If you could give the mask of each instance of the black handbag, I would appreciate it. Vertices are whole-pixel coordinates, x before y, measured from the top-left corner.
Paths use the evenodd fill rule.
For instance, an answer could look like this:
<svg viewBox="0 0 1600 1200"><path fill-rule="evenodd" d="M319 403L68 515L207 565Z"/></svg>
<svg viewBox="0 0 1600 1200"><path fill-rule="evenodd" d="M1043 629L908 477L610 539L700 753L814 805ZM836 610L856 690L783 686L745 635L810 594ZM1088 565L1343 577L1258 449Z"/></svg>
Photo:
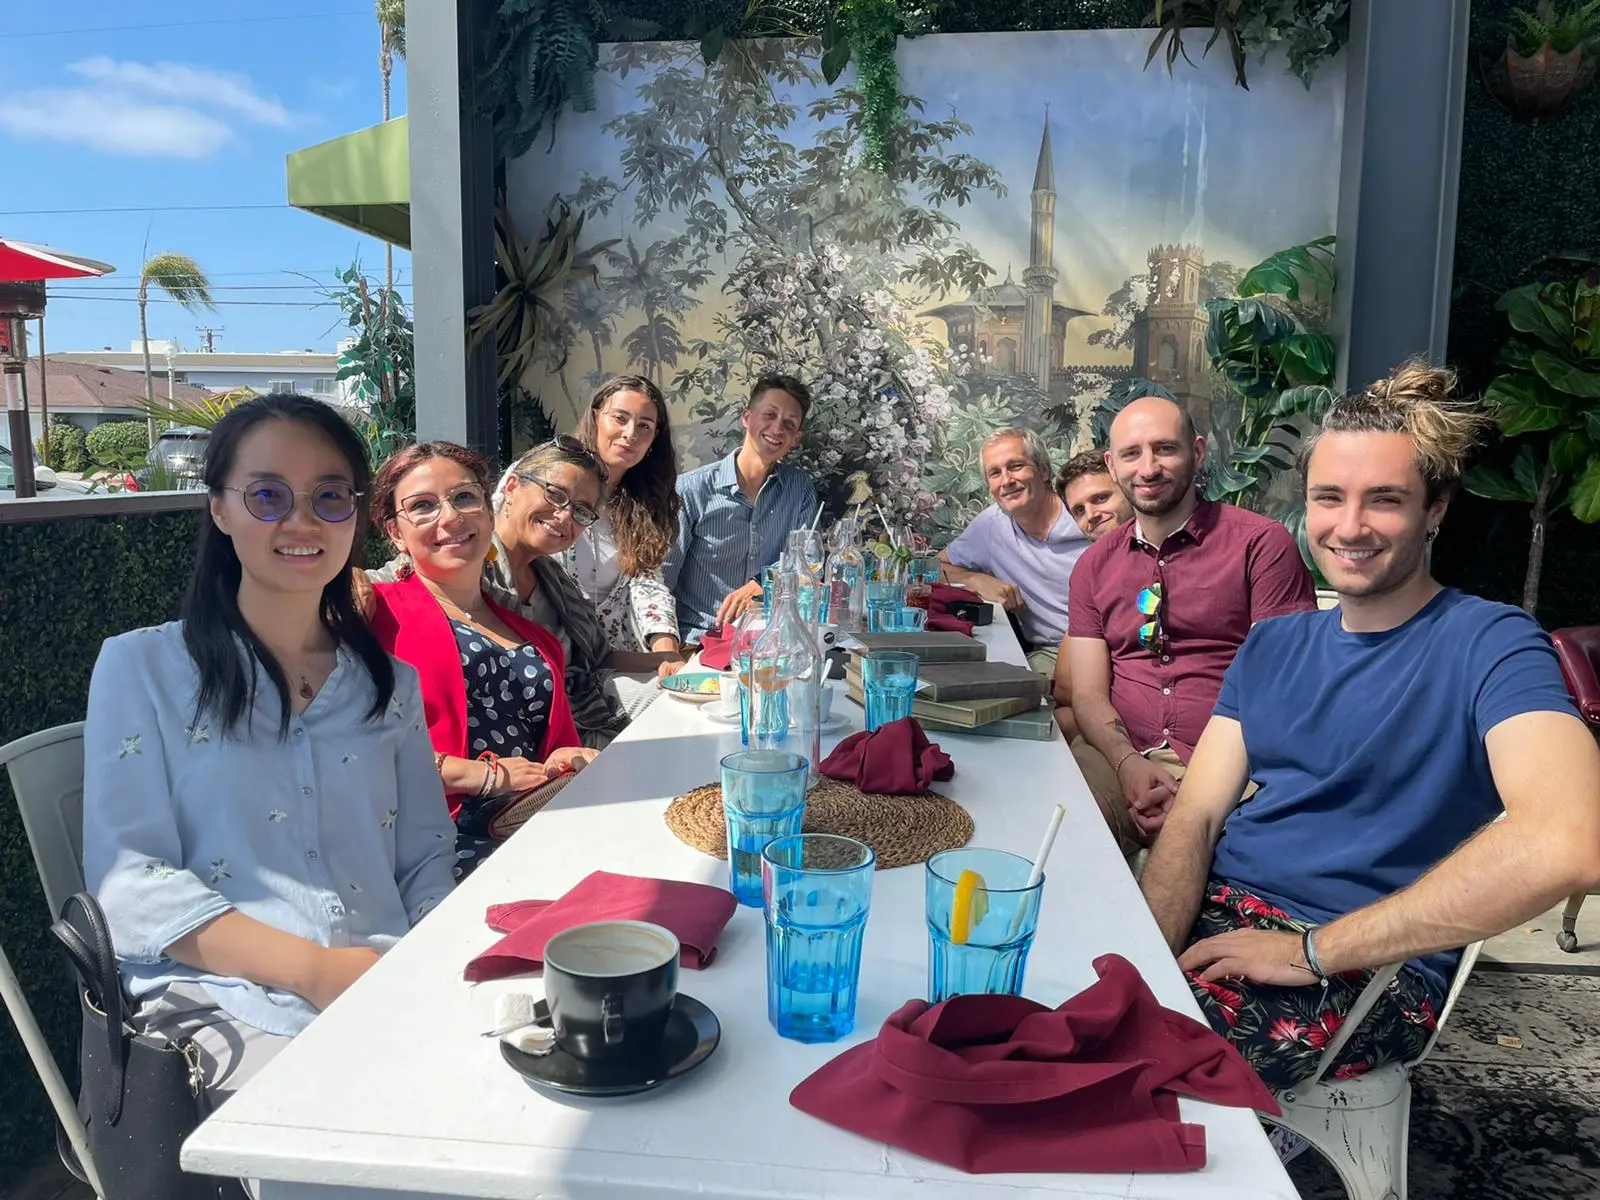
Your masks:
<svg viewBox="0 0 1600 1200"><path fill-rule="evenodd" d="M80 999L82 1023L78 1109L86 1127L88 1148L108 1200L245 1200L246 1193L238 1181L185 1173L178 1164L182 1142L209 1113L199 1048L188 1038L169 1039L133 1028L119 976L108 924L99 903L87 892L70 896L51 932L64 945ZM73 1157L64 1149L63 1159L73 1167Z"/></svg>

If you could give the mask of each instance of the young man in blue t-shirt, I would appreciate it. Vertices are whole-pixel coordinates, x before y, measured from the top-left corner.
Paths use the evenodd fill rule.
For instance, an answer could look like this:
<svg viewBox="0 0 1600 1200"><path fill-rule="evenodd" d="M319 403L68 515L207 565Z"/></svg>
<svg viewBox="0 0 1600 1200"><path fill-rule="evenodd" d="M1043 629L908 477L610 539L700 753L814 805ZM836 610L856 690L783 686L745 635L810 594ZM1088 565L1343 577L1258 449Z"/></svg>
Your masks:
<svg viewBox="0 0 1600 1200"><path fill-rule="evenodd" d="M1406 966L1342 1052L1335 1073L1346 1076L1419 1055L1431 1034L1462 946L1513 927L1600 880L1600 752L1567 695L1549 639L1524 612L1442 587L1428 572L1427 555L1483 418L1449 400L1450 375L1413 362L1362 393L1338 400L1301 455L1312 553L1341 600L1337 610L1278 617L1256 625L1236 656L1142 878L1142 890L1214 1028L1232 1039L1269 1086L1281 1090L1308 1078L1375 968L1401 960ZM1259 790L1240 804L1251 780Z"/></svg>

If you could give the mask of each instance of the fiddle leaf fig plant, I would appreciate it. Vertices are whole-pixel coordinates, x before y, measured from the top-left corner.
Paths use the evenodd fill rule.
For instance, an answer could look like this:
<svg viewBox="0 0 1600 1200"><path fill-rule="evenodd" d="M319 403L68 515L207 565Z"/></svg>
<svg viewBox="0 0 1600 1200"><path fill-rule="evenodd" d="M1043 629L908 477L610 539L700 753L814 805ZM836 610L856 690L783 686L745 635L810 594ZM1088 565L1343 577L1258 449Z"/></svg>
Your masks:
<svg viewBox="0 0 1600 1200"><path fill-rule="evenodd" d="M1574 278L1530 284L1510 290L1496 303L1515 331L1497 359L1503 370L1485 390L1484 401L1499 427L1503 439L1497 459L1469 470L1463 484L1469 492L1492 500L1529 505L1532 534L1521 606L1532 616L1537 606L1548 522L1565 509L1586 525L1600 522L1600 264L1592 264Z"/></svg>

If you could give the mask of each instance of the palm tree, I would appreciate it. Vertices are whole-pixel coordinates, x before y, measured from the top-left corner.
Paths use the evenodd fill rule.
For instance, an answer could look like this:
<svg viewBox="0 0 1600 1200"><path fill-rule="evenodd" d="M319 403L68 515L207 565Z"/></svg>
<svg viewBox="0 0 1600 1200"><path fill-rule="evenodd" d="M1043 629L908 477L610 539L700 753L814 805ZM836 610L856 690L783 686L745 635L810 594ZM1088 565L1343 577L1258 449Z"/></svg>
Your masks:
<svg viewBox="0 0 1600 1200"><path fill-rule="evenodd" d="M375 0L375 12L380 31L380 48L379 61L382 89L382 118L386 123L391 117L391 78L395 56L403 60L406 56L405 15L405 0ZM392 245L385 240L385 306L394 286Z"/></svg>
<svg viewBox="0 0 1600 1200"><path fill-rule="evenodd" d="M139 314L146 392L146 405L154 409L153 376L148 334L147 309L150 288L152 284L187 310L194 312L202 308L214 311L215 307L209 294L210 282L201 267L189 256L173 252L163 252L150 257L143 265L138 293Z"/></svg>

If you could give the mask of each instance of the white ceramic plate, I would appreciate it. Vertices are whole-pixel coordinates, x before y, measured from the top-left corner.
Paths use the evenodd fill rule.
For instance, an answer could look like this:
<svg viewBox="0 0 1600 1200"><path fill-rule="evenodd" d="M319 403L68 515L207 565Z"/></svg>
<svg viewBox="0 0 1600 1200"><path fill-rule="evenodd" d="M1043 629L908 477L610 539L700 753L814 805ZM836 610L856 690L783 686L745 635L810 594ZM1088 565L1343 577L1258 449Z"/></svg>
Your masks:
<svg viewBox="0 0 1600 1200"><path fill-rule="evenodd" d="M720 698L720 677L718 673L709 671L683 671L660 680L662 688L675 698L689 703L705 704ZM708 680L714 686L704 687Z"/></svg>

